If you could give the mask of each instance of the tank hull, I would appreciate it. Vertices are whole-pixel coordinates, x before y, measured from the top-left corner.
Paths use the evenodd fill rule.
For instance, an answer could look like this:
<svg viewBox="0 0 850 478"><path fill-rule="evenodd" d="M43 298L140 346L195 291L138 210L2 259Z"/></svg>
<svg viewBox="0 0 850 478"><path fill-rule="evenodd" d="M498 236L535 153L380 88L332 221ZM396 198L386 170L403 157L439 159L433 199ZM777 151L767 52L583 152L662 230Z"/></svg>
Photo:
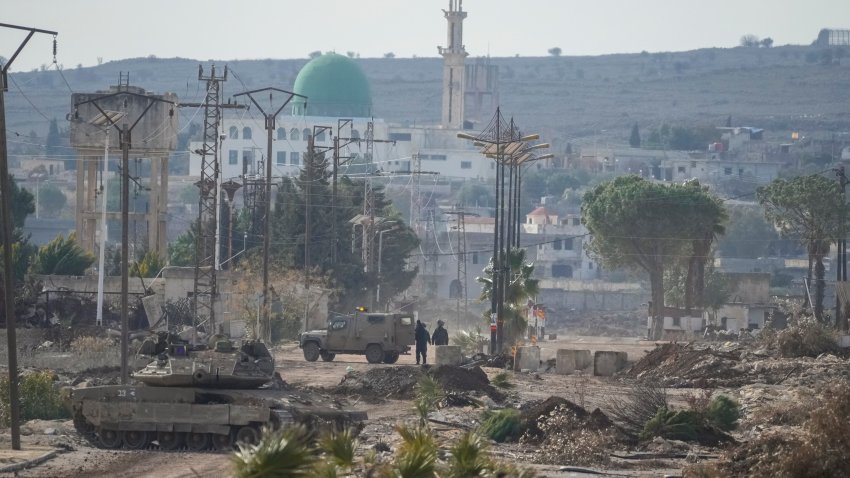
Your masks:
<svg viewBox="0 0 850 478"><path fill-rule="evenodd" d="M290 392L269 389L241 390L176 387L122 386L85 387L71 390L69 400L75 425L80 433L97 445L106 448L145 448L156 446L166 449L190 448L194 450L230 448L237 441L255 441L264 427L277 428L294 423L302 423L311 428L330 426L341 428L353 426L366 419L366 412L348 412L325 407L301 405L311 400Z"/></svg>

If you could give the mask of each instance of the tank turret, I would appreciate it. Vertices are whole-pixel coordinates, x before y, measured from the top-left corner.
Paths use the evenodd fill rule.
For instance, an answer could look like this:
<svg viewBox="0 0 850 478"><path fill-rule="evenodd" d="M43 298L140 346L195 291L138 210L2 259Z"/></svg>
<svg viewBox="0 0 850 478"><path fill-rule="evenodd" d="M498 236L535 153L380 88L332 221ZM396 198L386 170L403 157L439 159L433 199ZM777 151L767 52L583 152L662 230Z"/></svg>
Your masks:
<svg viewBox="0 0 850 478"><path fill-rule="evenodd" d="M174 340L172 336L159 335L155 343L151 338L140 348L140 352L156 357L146 366L131 376L138 381L150 386L246 389L259 387L271 381L274 375L274 360L264 343L252 340L244 341L238 347L226 337L219 335L212 336L207 346L193 347L184 341Z"/></svg>

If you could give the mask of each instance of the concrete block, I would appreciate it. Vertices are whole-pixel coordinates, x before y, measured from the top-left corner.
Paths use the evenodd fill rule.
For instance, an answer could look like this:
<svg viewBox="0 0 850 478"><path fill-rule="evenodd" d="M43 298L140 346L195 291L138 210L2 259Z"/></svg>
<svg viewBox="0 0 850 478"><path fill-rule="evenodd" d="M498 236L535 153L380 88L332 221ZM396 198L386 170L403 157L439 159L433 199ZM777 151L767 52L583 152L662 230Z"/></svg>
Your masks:
<svg viewBox="0 0 850 478"><path fill-rule="evenodd" d="M556 353L556 373L566 375L571 374L577 370L582 370L588 368L592 362L591 354L589 350L558 349Z"/></svg>
<svg viewBox="0 0 850 478"><path fill-rule="evenodd" d="M532 372L536 372L539 368L540 362L540 348L536 346L525 346L523 347L518 347L516 353L514 364L514 370L519 371L527 369Z"/></svg>
<svg viewBox="0 0 850 478"><path fill-rule="evenodd" d="M605 351L596 351L594 355L594 376L611 376L626 367L627 362L627 352Z"/></svg>
<svg viewBox="0 0 850 478"><path fill-rule="evenodd" d="M460 346L448 345L434 346L435 358L435 365L439 366L442 365L448 365L457 366L461 365L463 359Z"/></svg>

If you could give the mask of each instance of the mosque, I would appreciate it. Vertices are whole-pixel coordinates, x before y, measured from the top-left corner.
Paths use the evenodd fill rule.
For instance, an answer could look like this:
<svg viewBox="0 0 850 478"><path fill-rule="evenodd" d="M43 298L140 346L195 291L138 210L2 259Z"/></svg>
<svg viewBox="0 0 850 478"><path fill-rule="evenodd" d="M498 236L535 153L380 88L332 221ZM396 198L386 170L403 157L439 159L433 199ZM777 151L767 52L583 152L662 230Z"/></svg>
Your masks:
<svg viewBox="0 0 850 478"><path fill-rule="evenodd" d="M403 126L391 124L381 119L373 110L370 83L355 59L329 52L311 60L299 71L293 87L293 92L307 97L306 102L296 97L277 119L272 146L272 173L274 177L293 176L299 173L310 136L316 131L314 141L317 149L326 150L333 146L333 137L359 139L359 141L342 140L341 144L349 143L340 152L340 157L350 157L349 165L366 165L366 170L400 173L418 170L438 173L441 178L487 180L495 177L495 164L477 151L469 142L457 139L457 131L473 126L464 114L467 109L473 109L476 119L493 114L498 100L497 81L499 68L480 62L466 64L467 53L463 44L463 21L468 13L462 9L462 0L450 0L448 10L443 10L447 23L447 46L437 48L444 60L442 118L440 125L426 126ZM222 119L221 174L222 179L264 177L264 162L267 151L267 133L262 115L249 110L228 110ZM190 175L199 176L201 157L193 153L190 160ZM201 143L192 143L189 149L195 151L201 148ZM327 131L316 127L331 127ZM343 166L341 174L349 172Z"/></svg>

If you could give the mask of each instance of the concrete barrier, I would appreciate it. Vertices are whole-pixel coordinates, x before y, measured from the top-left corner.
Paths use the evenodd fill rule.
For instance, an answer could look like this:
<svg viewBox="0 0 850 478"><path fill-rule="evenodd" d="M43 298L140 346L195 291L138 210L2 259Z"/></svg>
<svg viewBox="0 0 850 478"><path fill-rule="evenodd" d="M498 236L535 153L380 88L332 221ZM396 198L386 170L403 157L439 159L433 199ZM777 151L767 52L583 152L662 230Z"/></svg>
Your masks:
<svg viewBox="0 0 850 478"><path fill-rule="evenodd" d="M518 347L516 353L514 364L514 370L518 371L527 370L533 372L539 370L540 360L540 348L536 346L526 346L522 347Z"/></svg>
<svg viewBox="0 0 850 478"><path fill-rule="evenodd" d="M435 360L434 364L438 366L443 365L451 365L456 366L461 365L462 359L461 346L447 345L434 346Z"/></svg>
<svg viewBox="0 0 850 478"><path fill-rule="evenodd" d="M589 367L592 362L591 354L589 350L558 349L556 353L556 373L566 375L571 374L577 370L583 370Z"/></svg>
<svg viewBox="0 0 850 478"><path fill-rule="evenodd" d="M597 351L594 355L594 375L599 376L611 376L626 367L627 362L627 352L603 351Z"/></svg>

